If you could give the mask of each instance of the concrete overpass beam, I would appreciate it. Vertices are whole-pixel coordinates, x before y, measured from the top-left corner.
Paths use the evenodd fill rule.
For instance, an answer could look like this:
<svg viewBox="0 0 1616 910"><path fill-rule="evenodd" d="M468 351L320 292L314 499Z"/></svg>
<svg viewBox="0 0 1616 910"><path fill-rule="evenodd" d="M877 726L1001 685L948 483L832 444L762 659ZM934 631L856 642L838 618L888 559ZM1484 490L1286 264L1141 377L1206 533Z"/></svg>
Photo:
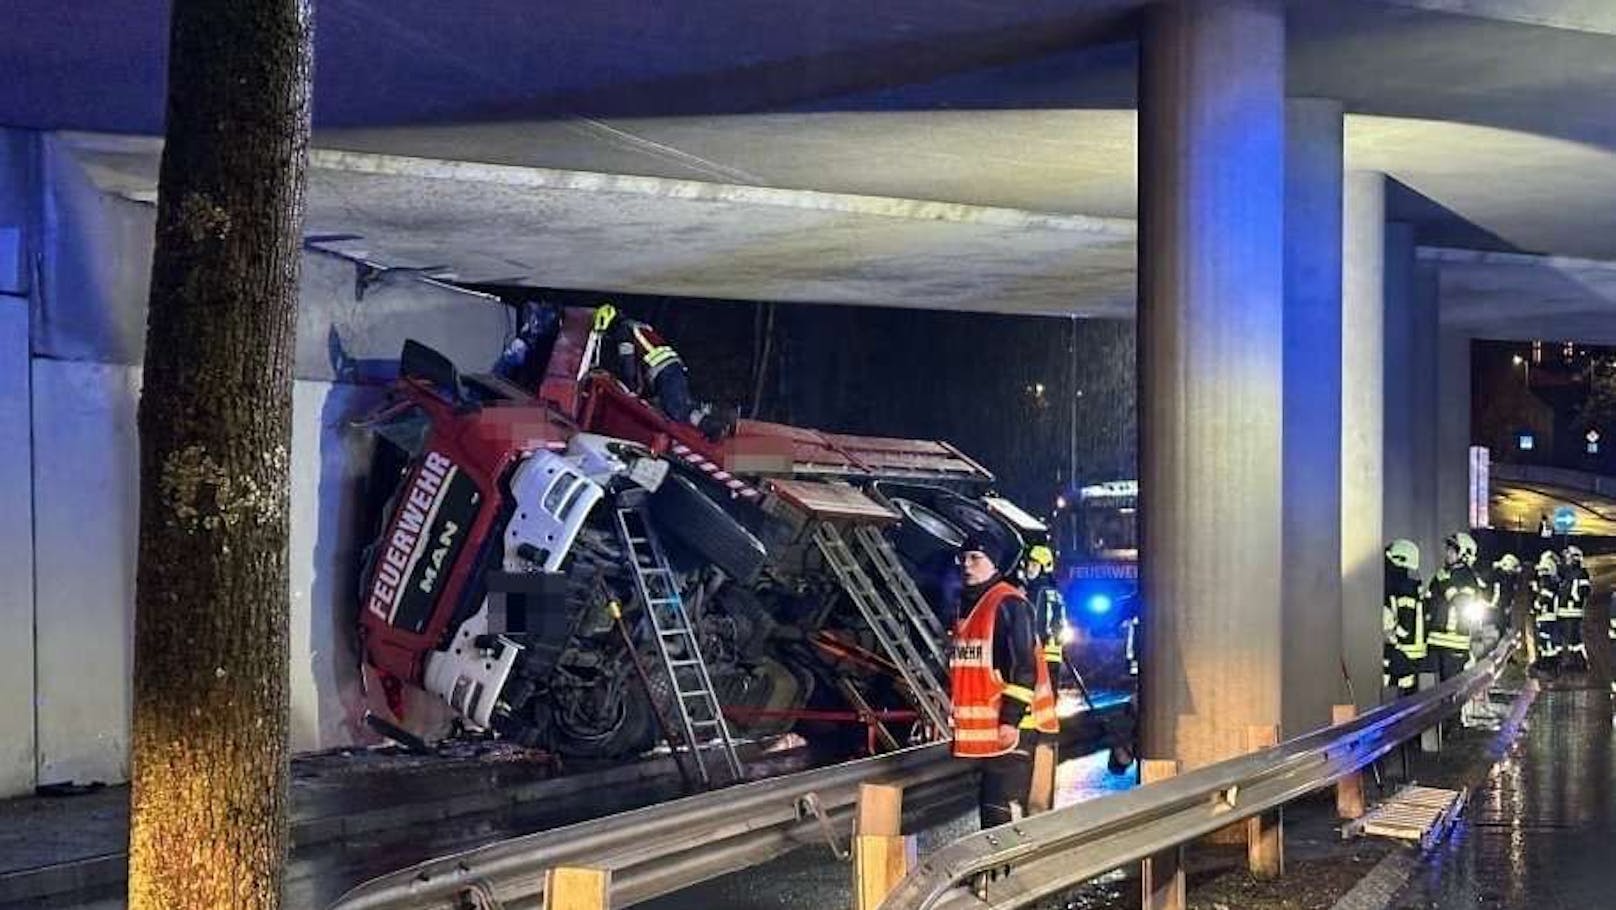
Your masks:
<svg viewBox="0 0 1616 910"><path fill-rule="evenodd" d="M1282 8L1270 0L1183 0L1160 3L1146 12L1140 82L1140 416L1144 603L1143 749L1146 757L1177 759L1190 768L1246 751L1249 728L1281 722L1281 431L1283 363L1283 290L1284 20Z"/></svg>
<svg viewBox="0 0 1616 910"><path fill-rule="evenodd" d="M1383 596L1383 471L1385 255L1386 249L1385 208L1386 178L1380 173L1354 173L1347 175L1344 208L1342 344L1342 511L1341 560L1342 582L1342 662L1360 712L1378 704L1381 674L1381 603Z"/></svg>
<svg viewBox="0 0 1616 910"><path fill-rule="evenodd" d="M1343 107L1337 100L1293 98L1286 103L1284 281L1283 542L1284 659L1283 724L1287 737L1329 724L1332 705L1340 701L1339 673L1320 671L1338 665L1342 638L1342 323Z"/></svg>

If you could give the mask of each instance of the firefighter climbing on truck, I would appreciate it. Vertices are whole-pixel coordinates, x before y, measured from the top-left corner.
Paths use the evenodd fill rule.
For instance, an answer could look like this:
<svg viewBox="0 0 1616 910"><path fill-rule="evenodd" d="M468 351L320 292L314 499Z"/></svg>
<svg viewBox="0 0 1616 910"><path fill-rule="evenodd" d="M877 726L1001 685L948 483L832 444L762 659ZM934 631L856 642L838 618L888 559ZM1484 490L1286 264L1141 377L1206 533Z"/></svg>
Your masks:
<svg viewBox="0 0 1616 910"><path fill-rule="evenodd" d="M650 325L620 313L615 305L608 302L597 307L594 312L590 345L592 365L609 371L633 393L654 403L670 418L696 426L709 440L718 440L733 432L735 417L733 409L695 402L691 395L687 368L677 351Z"/></svg>

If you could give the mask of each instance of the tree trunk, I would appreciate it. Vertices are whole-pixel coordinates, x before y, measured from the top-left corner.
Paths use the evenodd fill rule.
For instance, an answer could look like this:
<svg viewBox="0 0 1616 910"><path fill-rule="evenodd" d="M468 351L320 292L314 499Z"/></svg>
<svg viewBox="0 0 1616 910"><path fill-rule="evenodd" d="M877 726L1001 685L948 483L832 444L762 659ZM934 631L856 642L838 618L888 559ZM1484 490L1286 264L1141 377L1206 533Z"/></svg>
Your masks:
<svg viewBox="0 0 1616 910"><path fill-rule="evenodd" d="M133 712L129 905L134 908L279 907L286 849L289 481L292 356L309 130L311 50L309 0L172 0L166 139L163 153L139 426L141 492Z"/></svg>

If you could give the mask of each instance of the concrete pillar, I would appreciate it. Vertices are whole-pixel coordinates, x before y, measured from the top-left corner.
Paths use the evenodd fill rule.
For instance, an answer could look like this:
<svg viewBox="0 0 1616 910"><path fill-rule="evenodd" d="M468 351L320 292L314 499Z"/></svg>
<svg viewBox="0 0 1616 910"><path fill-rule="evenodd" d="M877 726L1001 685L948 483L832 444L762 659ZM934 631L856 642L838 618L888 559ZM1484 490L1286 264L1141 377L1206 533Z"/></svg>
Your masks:
<svg viewBox="0 0 1616 910"><path fill-rule="evenodd" d="M1179 759L1187 769L1244 752L1250 727L1279 724L1282 681L1280 548L1284 97L1284 16L1272 0L1185 0L1157 4L1145 14L1140 83L1140 281L1139 344L1144 623L1143 755L1156 759Z"/></svg>
<svg viewBox="0 0 1616 910"><path fill-rule="evenodd" d="M1457 331L1442 330L1438 338L1436 471L1437 501L1436 531L1440 538L1455 531L1468 529L1469 477L1468 453L1471 421L1471 395L1470 336ZM1422 569L1427 576L1440 562L1442 554L1438 548L1428 556L1422 552Z"/></svg>
<svg viewBox="0 0 1616 910"><path fill-rule="evenodd" d="M1412 226L1396 222L1386 226L1384 331L1383 532L1388 540L1399 537L1418 541L1419 527L1415 497L1415 439L1417 416L1414 391L1420 373L1431 374L1431 362L1421 364L1415 359L1414 254Z"/></svg>
<svg viewBox="0 0 1616 910"><path fill-rule="evenodd" d="M30 384L31 238L36 220L36 137L24 130L0 130L0 503L4 503L6 520L0 524L0 798L30 793L35 785L35 744L34 561Z"/></svg>
<svg viewBox="0 0 1616 910"><path fill-rule="evenodd" d="M34 593L30 393L29 388L29 304L26 298L0 294L0 501L6 504L6 521L0 524L0 627L6 631L0 635L0 798L31 792L35 783L35 728Z"/></svg>
<svg viewBox="0 0 1616 910"><path fill-rule="evenodd" d="M1385 299L1385 176L1378 173L1350 173L1346 179L1343 236L1342 345L1342 525L1341 548L1342 590L1342 662L1360 712L1379 704L1382 638L1380 612L1383 595L1383 415L1384 399L1383 334Z"/></svg>
<svg viewBox="0 0 1616 910"><path fill-rule="evenodd" d="M1286 103L1284 277L1283 483L1284 733L1290 737L1328 724L1341 687L1338 673L1320 671L1338 666L1341 641L1341 433L1343 108L1337 100L1292 99Z"/></svg>
<svg viewBox="0 0 1616 910"><path fill-rule="evenodd" d="M1437 479L1438 425L1439 293L1440 264L1416 258L1409 301L1413 337L1411 361L1415 366L1409 387L1414 418L1412 437L1412 463L1413 538L1421 549L1421 573L1428 578L1441 556L1442 523L1439 518Z"/></svg>

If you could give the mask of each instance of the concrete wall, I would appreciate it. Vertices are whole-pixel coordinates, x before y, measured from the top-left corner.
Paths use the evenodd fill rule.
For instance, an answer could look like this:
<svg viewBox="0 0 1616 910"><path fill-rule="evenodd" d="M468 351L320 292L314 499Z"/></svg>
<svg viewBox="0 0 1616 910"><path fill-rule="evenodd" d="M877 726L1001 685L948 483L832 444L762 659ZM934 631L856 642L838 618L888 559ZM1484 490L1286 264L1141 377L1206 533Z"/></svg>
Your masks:
<svg viewBox="0 0 1616 910"><path fill-rule="evenodd" d="M0 795L27 791L34 785L34 617L31 465L28 352L28 307L25 299L0 294L0 502L5 506L6 520L0 523Z"/></svg>
<svg viewBox="0 0 1616 910"><path fill-rule="evenodd" d="M33 410L36 579L38 781L123 780L127 772L127 725L138 512L137 439L135 415L139 386L138 371L126 366L36 359L33 364Z"/></svg>
<svg viewBox="0 0 1616 910"><path fill-rule="evenodd" d="M34 784L34 703L35 699L32 454L29 384L29 305L32 226L37 220L36 198L28 191L36 182L38 137L22 131L0 129L0 499L7 520L0 522L0 795L30 790Z"/></svg>
<svg viewBox="0 0 1616 910"><path fill-rule="evenodd" d="M136 414L154 210L96 189L73 157L48 137L0 132L0 233L19 222L25 249L39 252L39 279L26 298L4 295L9 285L0 281L0 497L10 519L0 537L0 691L0 797L26 792L36 783L126 778L138 496ZM360 694L352 631L360 486L369 458L369 442L346 425L380 397L381 389L339 380L337 348L352 360L391 360L407 336L437 346L469 368L484 368L497 354L510 320L504 307L416 283L386 284L355 300L351 265L312 254L303 262L294 399L291 554L292 746L301 752L356 742ZM31 169L7 168L12 141L38 151Z"/></svg>

